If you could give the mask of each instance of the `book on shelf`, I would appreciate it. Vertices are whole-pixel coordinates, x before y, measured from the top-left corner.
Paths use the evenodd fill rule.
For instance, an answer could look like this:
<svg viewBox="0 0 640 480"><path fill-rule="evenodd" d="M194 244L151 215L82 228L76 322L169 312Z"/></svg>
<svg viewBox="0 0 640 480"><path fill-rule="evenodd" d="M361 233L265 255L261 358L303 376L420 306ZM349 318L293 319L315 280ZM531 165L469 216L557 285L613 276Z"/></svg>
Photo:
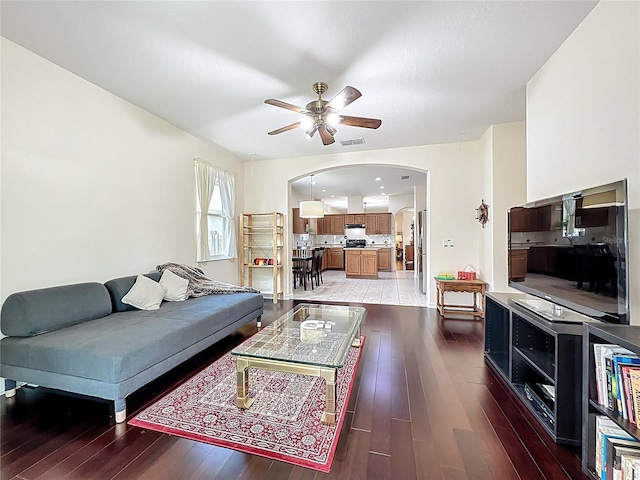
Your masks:
<svg viewBox="0 0 640 480"><path fill-rule="evenodd" d="M633 424L637 424L637 411L634 399L635 398L640 395L640 390L638 390L636 386L636 392L634 393L632 377L640 378L640 365L637 364L633 365L620 364L619 368L621 384L621 390L623 413L623 417Z"/></svg>
<svg viewBox="0 0 640 480"><path fill-rule="evenodd" d="M633 366L640 367L640 358L633 354L631 355L613 355L613 370L615 375L617 388L617 395L613 398L617 403L617 412L630 422L633 414L627 407L627 397L630 398L630 392L626 387L625 379L622 373L622 366Z"/></svg>
<svg viewBox="0 0 640 480"><path fill-rule="evenodd" d="M606 462L604 468L605 473L601 480L618 480L622 477L621 466L621 454L634 455L640 458L640 442L633 440L618 439L614 438L610 438L607 440L606 451Z"/></svg>
<svg viewBox="0 0 640 480"><path fill-rule="evenodd" d="M622 454L620 459L621 463L620 480L637 480L640 475L640 457L633 455Z"/></svg>
<svg viewBox="0 0 640 480"><path fill-rule="evenodd" d="M625 431L612 420L604 415L597 415L595 420L596 436L595 441L596 445L595 450L595 471L601 480L605 480L606 475L607 453L607 440L612 439L634 440L632 436Z"/></svg>
<svg viewBox="0 0 640 480"><path fill-rule="evenodd" d="M630 379L628 382L623 373L622 366L640 366L640 358L630 351L617 345L607 344L594 344L594 357L597 397L598 403L616 412L630 421L636 416L633 407Z"/></svg>

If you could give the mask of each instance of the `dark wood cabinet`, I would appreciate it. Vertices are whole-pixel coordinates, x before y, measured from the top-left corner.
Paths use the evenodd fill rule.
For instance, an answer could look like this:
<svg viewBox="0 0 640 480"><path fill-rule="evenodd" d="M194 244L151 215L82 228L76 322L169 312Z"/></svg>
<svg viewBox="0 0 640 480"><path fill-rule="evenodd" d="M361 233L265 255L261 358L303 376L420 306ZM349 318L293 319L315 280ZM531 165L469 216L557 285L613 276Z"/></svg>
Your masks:
<svg viewBox="0 0 640 480"><path fill-rule="evenodd" d="M510 231L515 232L525 232L525 209L520 207L515 208L510 209L509 215Z"/></svg>
<svg viewBox="0 0 640 480"><path fill-rule="evenodd" d="M292 208L292 232L295 234L301 234L306 233L306 219L301 218L299 215L299 208Z"/></svg>
<svg viewBox="0 0 640 480"><path fill-rule="evenodd" d="M558 225L554 225L554 217L553 213L555 208L552 204L536 208L523 208L519 207L511 209L509 213L510 231L515 232L523 232L550 231L559 226L559 220L555 221Z"/></svg>
<svg viewBox="0 0 640 480"><path fill-rule="evenodd" d="M577 227L582 228L599 227L608 225L609 212L609 208L589 208L583 209L576 209L575 222Z"/></svg>
<svg viewBox="0 0 640 480"><path fill-rule="evenodd" d="M557 323L549 322L533 313L513 303L515 299L528 297L522 294L488 293L486 303L485 336L485 359L516 394L522 404L533 416L555 442L580 446L582 438L582 418L579 400L582 394L582 323ZM539 384L553 387L554 399L545 396Z"/></svg>
<svg viewBox="0 0 640 480"><path fill-rule="evenodd" d="M509 263L508 267L509 275L509 280L514 281L523 281L526 277L528 258L528 249L517 249L515 250L509 250Z"/></svg>
<svg viewBox="0 0 640 480"><path fill-rule="evenodd" d="M537 231L552 231L552 224L551 220L552 216L552 205L547 205L535 209L536 213L536 217Z"/></svg>
<svg viewBox="0 0 640 480"><path fill-rule="evenodd" d="M299 208L292 208L292 233L295 234L313 233L317 233L318 220L323 220L321 219L317 219L301 218L299 212Z"/></svg>

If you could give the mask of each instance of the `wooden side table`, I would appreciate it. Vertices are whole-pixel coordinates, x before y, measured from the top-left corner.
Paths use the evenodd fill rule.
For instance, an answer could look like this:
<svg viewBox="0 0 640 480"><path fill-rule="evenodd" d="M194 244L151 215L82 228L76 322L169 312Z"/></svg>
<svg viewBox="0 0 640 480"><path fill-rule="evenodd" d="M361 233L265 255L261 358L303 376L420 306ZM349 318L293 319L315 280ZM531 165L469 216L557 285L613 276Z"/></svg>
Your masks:
<svg viewBox="0 0 640 480"><path fill-rule="evenodd" d="M434 277L436 282L437 300L437 309L441 316L452 315L469 315L481 319L485 319L485 304L486 300L485 296L487 283L480 280L444 280ZM445 297L445 292L460 292L473 294L473 305L456 305L446 304Z"/></svg>

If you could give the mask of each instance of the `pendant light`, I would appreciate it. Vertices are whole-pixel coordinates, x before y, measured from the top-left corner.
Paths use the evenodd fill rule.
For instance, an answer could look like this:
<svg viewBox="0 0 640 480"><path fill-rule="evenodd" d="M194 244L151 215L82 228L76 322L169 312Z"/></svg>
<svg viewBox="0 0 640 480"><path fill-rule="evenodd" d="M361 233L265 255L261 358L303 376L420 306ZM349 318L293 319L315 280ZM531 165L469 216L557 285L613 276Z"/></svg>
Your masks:
<svg viewBox="0 0 640 480"><path fill-rule="evenodd" d="M301 201L299 214L301 218L324 218L324 205L322 201L317 201L313 200L312 188L313 184L313 173L310 178L310 201Z"/></svg>

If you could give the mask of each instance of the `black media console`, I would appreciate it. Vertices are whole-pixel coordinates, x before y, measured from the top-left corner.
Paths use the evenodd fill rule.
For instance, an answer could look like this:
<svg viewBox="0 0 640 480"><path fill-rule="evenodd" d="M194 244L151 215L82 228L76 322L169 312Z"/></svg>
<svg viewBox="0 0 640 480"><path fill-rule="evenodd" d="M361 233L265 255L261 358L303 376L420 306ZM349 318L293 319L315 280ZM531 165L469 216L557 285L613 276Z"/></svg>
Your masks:
<svg viewBox="0 0 640 480"><path fill-rule="evenodd" d="M488 363L518 396L525 408L529 410L549 434L555 442L579 446L582 438L582 340L583 324L576 321L552 322L515 302L533 298L524 294L488 293L486 301L485 340L485 358Z"/></svg>

